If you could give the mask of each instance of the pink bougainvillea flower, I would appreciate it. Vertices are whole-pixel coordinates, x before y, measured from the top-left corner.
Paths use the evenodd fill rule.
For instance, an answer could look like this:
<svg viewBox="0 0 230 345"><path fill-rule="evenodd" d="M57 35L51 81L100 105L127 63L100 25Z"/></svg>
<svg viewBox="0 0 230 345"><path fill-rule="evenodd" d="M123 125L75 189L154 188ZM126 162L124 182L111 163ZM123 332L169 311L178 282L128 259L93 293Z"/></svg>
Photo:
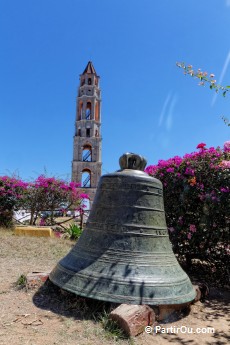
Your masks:
<svg viewBox="0 0 230 345"><path fill-rule="evenodd" d="M45 226L46 224L46 222L44 218L43 217L40 221L39 225L41 226Z"/></svg>
<svg viewBox="0 0 230 345"><path fill-rule="evenodd" d="M230 167L230 161L224 160L220 163L220 167L224 169L229 169Z"/></svg>
<svg viewBox="0 0 230 345"><path fill-rule="evenodd" d="M199 143L196 148L199 149L204 149L206 145L205 143Z"/></svg>
<svg viewBox="0 0 230 345"><path fill-rule="evenodd" d="M80 196L82 199L89 199L89 195L85 193L81 193Z"/></svg>
<svg viewBox="0 0 230 345"><path fill-rule="evenodd" d="M186 168L185 172L183 173L186 175L192 175L193 177L194 173L194 170L190 168Z"/></svg>
<svg viewBox="0 0 230 345"><path fill-rule="evenodd" d="M230 189L228 187L224 188L226 187L221 187L220 190L221 192L226 193L230 192Z"/></svg>
<svg viewBox="0 0 230 345"><path fill-rule="evenodd" d="M189 226L191 232L196 232L196 226L194 224L190 224L190 228Z"/></svg>
<svg viewBox="0 0 230 345"><path fill-rule="evenodd" d="M171 168L168 168L167 167L166 172L173 173L174 172L174 168L170 167Z"/></svg>
<svg viewBox="0 0 230 345"><path fill-rule="evenodd" d="M188 239L191 239L192 235L191 233L188 233L187 236Z"/></svg>
<svg viewBox="0 0 230 345"><path fill-rule="evenodd" d="M226 141L224 144L224 152L230 152L230 141Z"/></svg>

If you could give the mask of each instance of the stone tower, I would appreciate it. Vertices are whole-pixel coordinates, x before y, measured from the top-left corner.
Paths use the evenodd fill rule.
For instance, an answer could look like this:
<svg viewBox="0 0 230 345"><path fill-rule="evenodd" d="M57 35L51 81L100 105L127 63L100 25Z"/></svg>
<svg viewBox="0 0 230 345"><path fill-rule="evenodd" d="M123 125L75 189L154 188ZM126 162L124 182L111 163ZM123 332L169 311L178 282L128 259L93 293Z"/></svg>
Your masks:
<svg viewBox="0 0 230 345"><path fill-rule="evenodd" d="M97 186L101 175L101 169L102 165L101 158L101 142L102 140L100 131L101 121L101 92L99 86L99 78L91 61L87 65L80 77L80 84L78 89L77 104L74 141L72 168L72 181L80 182L82 187L90 197L90 204L92 204L96 191Z"/></svg>

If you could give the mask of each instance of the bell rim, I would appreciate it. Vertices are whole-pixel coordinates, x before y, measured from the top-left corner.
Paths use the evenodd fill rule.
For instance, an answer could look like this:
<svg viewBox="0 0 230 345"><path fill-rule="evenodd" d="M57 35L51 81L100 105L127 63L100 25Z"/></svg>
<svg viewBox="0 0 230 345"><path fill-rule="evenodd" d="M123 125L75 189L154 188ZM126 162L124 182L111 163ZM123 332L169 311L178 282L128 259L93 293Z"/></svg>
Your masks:
<svg viewBox="0 0 230 345"><path fill-rule="evenodd" d="M60 288L70 292L78 296L89 298L106 302L122 304L122 303L135 304L142 305L140 304L155 305L178 305L192 302L195 298L196 294L194 289L188 276L186 274L183 281L186 282L190 289L190 291L184 294L180 295L173 295L169 297L166 296L162 297L150 297L144 296L112 294L105 291L101 292L96 289L94 293L83 289L78 289L77 284L72 284L64 283L60 282L61 278L63 274L61 271L63 270L65 275L67 275L71 278L68 281L73 278L81 280L81 277L77 277L76 278L77 274L71 274L71 271L65 268L58 264L50 274L49 279L56 285ZM164 288L163 284L159 284L158 288ZM181 286L182 280L175 285ZM173 289L173 286L166 285L169 289ZM156 284L151 288L156 290ZM137 284L140 286L142 284ZM137 285L135 281L135 285Z"/></svg>
<svg viewBox="0 0 230 345"><path fill-rule="evenodd" d="M62 287L62 284L60 284L54 279L50 277L51 282L58 286L60 288L76 295L77 296L88 298L105 302L121 304L126 303L126 304L143 305L143 304L148 305L154 306L163 305L178 305L188 303L192 303L190 302L194 301L196 295L195 291L191 291L191 292L185 295L171 298L172 299L162 298L148 298L144 297L139 299L139 302L137 298L133 298L130 296L113 295L116 296L113 298L111 294L102 294L98 292L94 294L89 293L89 294L82 292L77 291L73 291L72 289L67 286ZM139 303L140 301L141 299L141 303Z"/></svg>

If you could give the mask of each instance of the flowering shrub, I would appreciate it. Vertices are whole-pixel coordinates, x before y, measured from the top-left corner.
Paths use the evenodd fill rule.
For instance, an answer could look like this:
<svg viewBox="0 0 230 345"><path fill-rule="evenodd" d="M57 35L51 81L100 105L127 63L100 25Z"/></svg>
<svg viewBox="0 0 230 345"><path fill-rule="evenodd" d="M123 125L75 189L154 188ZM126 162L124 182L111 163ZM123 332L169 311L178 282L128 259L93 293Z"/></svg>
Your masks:
<svg viewBox="0 0 230 345"><path fill-rule="evenodd" d="M27 187L27 183L24 182L19 179L12 177L5 176L1 176L0 179L0 226L7 227L11 226L12 225L12 221L13 209L15 209L20 206L21 203L23 198L24 193Z"/></svg>
<svg viewBox="0 0 230 345"><path fill-rule="evenodd" d="M80 210L85 207L82 203L82 200L88 198L88 195L84 193L78 188L81 184L74 182L69 183L59 179L52 177L48 177L41 175L33 182L28 184L26 196L24 199L24 207L30 210L31 214L30 224L35 224L35 223L40 212L45 210L50 212L51 225L53 222L54 213L57 209L63 212L74 206L75 210Z"/></svg>
<svg viewBox="0 0 230 345"><path fill-rule="evenodd" d="M18 179L6 176L0 177L0 226L7 227L12 226L13 211L20 208L20 207L29 211L31 215L30 224L35 224L36 221L41 211L50 211L51 224L53 222L54 212L61 209L62 213L70 208L70 207L80 211L85 207L82 203L82 199L89 199L88 195L84 193L78 188L79 184L75 182L70 182L70 183L51 177L51 178L40 175L34 182L26 183ZM45 225L44 219L42 219L39 225Z"/></svg>
<svg viewBox="0 0 230 345"><path fill-rule="evenodd" d="M213 258L217 255L225 261L230 253L229 240L230 216L230 140L224 144L224 148L206 148L206 144L200 143L197 147L198 151L188 154L181 158L177 156L167 160L160 160L157 165L146 167L146 173L157 178L163 182L166 219L169 231L169 235L175 252L181 257L185 256L188 262L195 257L207 259Z"/></svg>

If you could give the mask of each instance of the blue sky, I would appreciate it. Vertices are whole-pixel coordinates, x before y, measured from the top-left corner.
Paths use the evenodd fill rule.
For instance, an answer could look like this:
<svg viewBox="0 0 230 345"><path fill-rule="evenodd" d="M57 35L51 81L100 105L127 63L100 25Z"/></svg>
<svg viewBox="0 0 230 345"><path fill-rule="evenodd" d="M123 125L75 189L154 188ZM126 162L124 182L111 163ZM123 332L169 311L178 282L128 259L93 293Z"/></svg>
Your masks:
<svg viewBox="0 0 230 345"><path fill-rule="evenodd" d="M103 174L117 170L120 155L128 151L139 153L145 156L150 164L156 164L159 160L195 151L197 143L204 142L209 146L222 146L225 141L230 139L230 128L225 125L220 117L224 115L230 118L230 96L224 98L205 87L198 86L198 81L183 75L183 71L176 66L176 61L183 61L203 70L215 74L217 81L221 81L223 85L230 85L230 47L229 34L230 12L230 0L159 0L64 0L0 0L0 175L9 175L16 174L26 180L35 178L42 173L68 179L71 175L71 167L77 90L79 83L79 76L83 71L88 61L92 61L97 72L101 78L102 102L102 148Z"/></svg>

